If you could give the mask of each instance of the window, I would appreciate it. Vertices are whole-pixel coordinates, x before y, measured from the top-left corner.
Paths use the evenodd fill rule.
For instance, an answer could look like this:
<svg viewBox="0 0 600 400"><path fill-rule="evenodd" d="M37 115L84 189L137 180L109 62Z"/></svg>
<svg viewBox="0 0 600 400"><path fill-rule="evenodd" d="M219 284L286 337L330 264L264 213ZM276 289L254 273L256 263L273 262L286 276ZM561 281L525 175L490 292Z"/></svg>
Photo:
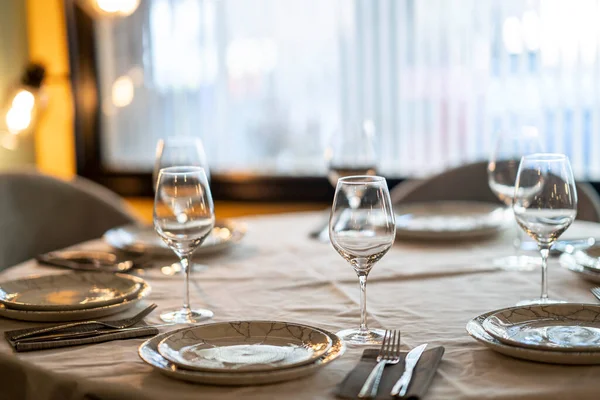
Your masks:
<svg viewBox="0 0 600 400"><path fill-rule="evenodd" d="M157 138L170 135L196 135L202 138L214 173L245 172L269 176L324 176L326 169L323 153L331 132L368 119L376 126L381 173L391 177L411 177L427 175L458 164L487 158L495 133L528 125L538 126L548 150L568 154L579 179L600 180L600 158L593 155L600 147L600 60L598 56L600 4L595 0L568 2L557 0L375 0L146 0L130 18L95 23L96 59L100 104L100 160L110 171L135 173L151 171Z"/></svg>

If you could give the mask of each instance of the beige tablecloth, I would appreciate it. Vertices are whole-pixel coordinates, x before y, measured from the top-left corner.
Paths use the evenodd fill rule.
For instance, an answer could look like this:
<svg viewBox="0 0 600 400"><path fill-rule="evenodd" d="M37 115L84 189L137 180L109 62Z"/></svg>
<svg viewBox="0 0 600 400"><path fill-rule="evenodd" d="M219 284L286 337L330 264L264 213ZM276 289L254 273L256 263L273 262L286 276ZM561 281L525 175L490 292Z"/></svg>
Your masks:
<svg viewBox="0 0 600 400"><path fill-rule="evenodd" d="M402 329L403 347L409 348L424 342L446 346L446 352L427 399L597 399L600 367L549 365L512 359L489 350L472 339L465 333L465 324L471 318L486 311L513 305L520 299L538 297L540 286L539 272L509 272L493 270L490 261L493 257L511 254L507 236L489 240L447 244L397 241L393 248L373 270L368 283L368 315L370 326ZM309 323L332 331L357 326L359 319L359 293L357 279L352 269L330 246L309 239L306 234L321 222L322 214L305 213L248 219L248 236L231 252L202 260L210 268L194 275L192 289L193 305L213 309L216 321L248 319L271 319ZM14 354L5 341L0 341L0 399L107 399L265 399L278 398L301 399L331 399L333 389L354 366L363 349L350 347L345 355L313 376L280 384L234 388L190 384L170 379L156 372L138 358L137 348L143 339L137 339L61 349ZM153 290L148 300L159 304L159 309L148 320L157 323L160 311L180 305L183 285L181 276L164 276L157 268L143 271ZM594 286L552 261L549 272L550 295L574 301L596 302L588 290ZM28 262L1 273L2 281L32 274L64 272ZM565 236L600 235L600 225L577 222ZM0 329L5 330L36 325L31 323L0 319ZM100 249L105 245L98 241L85 245Z"/></svg>

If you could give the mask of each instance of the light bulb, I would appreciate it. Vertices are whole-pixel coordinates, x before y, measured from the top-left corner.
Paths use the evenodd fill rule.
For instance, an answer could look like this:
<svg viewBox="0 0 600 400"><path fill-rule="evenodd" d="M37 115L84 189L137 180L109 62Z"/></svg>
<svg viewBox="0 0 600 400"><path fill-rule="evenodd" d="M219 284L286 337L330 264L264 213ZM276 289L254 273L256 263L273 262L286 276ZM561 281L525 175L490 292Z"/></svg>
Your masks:
<svg viewBox="0 0 600 400"><path fill-rule="evenodd" d="M7 127L10 133L14 135L18 134L28 128L30 124L32 119L32 115L30 110L19 108L11 107L8 111L5 119Z"/></svg>
<svg viewBox="0 0 600 400"><path fill-rule="evenodd" d="M132 102L134 95L134 86L132 80L129 76L121 76L113 83L112 88L112 100L113 104L117 107L124 107L128 105Z"/></svg>
<svg viewBox="0 0 600 400"><path fill-rule="evenodd" d="M94 7L99 13L106 15L116 15L124 17L131 15L138 7L140 3L140 0L91 0L95 2Z"/></svg>
<svg viewBox="0 0 600 400"><path fill-rule="evenodd" d="M35 104L35 98L33 94L27 90L20 90L15 96L12 102L12 108L23 110L32 111Z"/></svg>

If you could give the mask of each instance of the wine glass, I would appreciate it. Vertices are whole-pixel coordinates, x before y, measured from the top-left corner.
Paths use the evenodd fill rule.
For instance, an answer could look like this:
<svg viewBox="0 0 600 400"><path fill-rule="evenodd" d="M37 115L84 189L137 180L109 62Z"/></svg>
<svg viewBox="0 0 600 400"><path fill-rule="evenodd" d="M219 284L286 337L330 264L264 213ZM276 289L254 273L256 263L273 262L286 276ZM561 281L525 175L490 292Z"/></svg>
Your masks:
<svg viewBox="0 0 600 400"><path fill-rule="evenodd" d="M161 139L157 142L155 161L153 172L153 187L156 188L159 171L163 168L175 166L195 166L204 168L206 175L210 179L209 167L202 142L199 138L188 136L174 136Z"/></svg>
<svg viewBox="0 0 600 400"><path fill-rule="evenodd" d="M215 222L213 201L207 177L203 168L190 166L164 168L159 171L156 188L153 219L155 230L161 238L179 258L185 277L185 294L183 307L179 310L164 313L160 316L163 321L171 323L195 323L213 316L212 311L199 309L191 309L189 298L189 279L192 254L211 232Z"/></svg>
<svg viewBox="0 0 600 400"><path fill-rule="evenodd" d="M377 170L377 158L374 144L375 136L375 128L372 120L366 120L358 125L349 124L349 126L333 134L331 138L325 154L328 170L328 178L331 185L336 188L338 179L346 176L375 175Z"/></svg>
<svg viewBox="0 0 600 400"><path fill-rule="evenodd" d="M157 143L155 161L153 172L153 188L156 189L157 182L159 171L163 168L177 166L196 166L204 169L208 179L210 180L210 176L208 164L202 142L199 138L188 136L173 136L161 139ZM171 264L173 265L160 270L167 275L172 275L182 273L183 267L178 263ZM192 266L192 270L196 272L206 270L206 266L195 262Z"/></svg>
<svg viewBox="0 0 600 400"><path fill-rule="evenodd" d="M542 264L542 274L541 295L539 299L523 301L517 305L557 303L562 301L548 299L547 268L547 260L550 248L558 238L573 222L577 213L577 193L569 159L563 154L540 153L524 156L521 160L515 185L513 208L517 222L522 229L537 242L540 251Z"/></svg>
<svg viewBox="0 0 600 400"><path fill-rule="evenodd" d="M493 193L512 210L512 204L516 178L521 158L527 154L538 153L542 151L542 143L536 127L526 126L517 131L506 132L498 136L488 164L488 184ZM498 258L492 262L497 266L505 270L521 271L532 270L540 264L536 259L526 256L519 256L518 251L521 246L521 232L515 222L513 231L514 235L513 241L514 255Z"/></svg>
<svg viewBox="0 0 600 400"><path fill-rule="evenodd" d="M351 176L342 178L337 181L336 190L329 222L329 237L334 248L354 269L359 278L360 290L361 320L359 329L345 329L336 334L349 344L381 344L385 330L368 328L366 315L366 291L367 277L373 266L377 262L384 256L391 247L395 239L396 226L387 184L385 178L377 176Z"/></svg>

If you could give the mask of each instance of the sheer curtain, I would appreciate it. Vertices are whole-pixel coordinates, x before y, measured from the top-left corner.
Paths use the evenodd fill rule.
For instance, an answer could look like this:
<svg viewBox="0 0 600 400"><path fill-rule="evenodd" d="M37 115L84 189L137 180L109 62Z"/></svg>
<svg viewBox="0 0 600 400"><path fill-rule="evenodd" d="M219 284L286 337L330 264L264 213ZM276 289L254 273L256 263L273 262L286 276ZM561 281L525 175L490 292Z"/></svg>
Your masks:
<svg viewBox="0 0 600 400"><path fill-rule="evenodd" d="M97 22L102 117L102 153L107 166L116 170L151 170L156 140L169 135L192 135L202 137L212 169L216 172L244 171L270 175L324 175L323 153L330 135L337 129L350 133L350 126L370 119L376 128L382 173L392 176L421 176L466 162L487 158L495 133L528 125L538 126L548 150L569 154L578 178L600 180L600 158L592 156L600 147L600 61L598 57L600 7L597 0L562 1L558 0L196 0L147 0L127 19Z"/></svg>

